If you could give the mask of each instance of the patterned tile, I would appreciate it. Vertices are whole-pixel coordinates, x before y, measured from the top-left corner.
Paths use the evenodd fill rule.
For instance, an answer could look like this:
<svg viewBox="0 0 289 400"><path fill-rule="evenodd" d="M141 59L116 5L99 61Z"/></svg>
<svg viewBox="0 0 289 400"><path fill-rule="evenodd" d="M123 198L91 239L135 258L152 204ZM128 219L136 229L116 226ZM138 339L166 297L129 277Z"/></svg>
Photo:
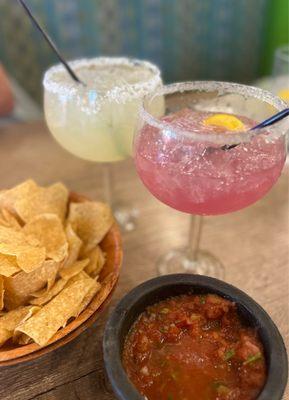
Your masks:
<svg viewBox="0 0 289 400"><path fill-rule="evenodd" d="M166 81L197 79L217 79L243 81L252 80L257 76L266 25L266 11L269 0L254 0L254 7L251 0L175 0L29 0L29 4L68 59L79 57L104 54L111 55L121 54L150 59L161 67ZM28 91L37 99L41 99L41 75L48 65L56 62L55 57L34 28L18 4L14 1L0 0L1 27L0 56L10 71Z"/></svg>

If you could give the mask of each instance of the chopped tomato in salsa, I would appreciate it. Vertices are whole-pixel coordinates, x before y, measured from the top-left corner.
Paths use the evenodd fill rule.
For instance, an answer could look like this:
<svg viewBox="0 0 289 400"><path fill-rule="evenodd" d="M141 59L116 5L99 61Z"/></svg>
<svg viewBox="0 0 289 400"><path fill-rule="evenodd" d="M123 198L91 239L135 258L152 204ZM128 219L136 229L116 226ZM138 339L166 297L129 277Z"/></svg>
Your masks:
<svg viewBox="0 0 289 400"><path fill-rule="evenodd" d="M184 295L170 298L147 308L139 317L133 325L126 338L123 351L123 365L130 379L142 395L151 400L255 400L266 382L266 367L263 347L255 329L244 325L238 315L236 305L232 302L212 294L207 295Z"/></svg>

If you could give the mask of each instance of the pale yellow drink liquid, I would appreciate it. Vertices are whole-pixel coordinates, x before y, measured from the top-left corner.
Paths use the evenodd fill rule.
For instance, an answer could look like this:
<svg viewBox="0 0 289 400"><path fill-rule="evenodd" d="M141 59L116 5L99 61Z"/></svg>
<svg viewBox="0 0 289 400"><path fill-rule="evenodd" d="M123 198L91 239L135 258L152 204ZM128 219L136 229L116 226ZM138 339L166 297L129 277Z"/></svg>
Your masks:
<svg viewBox="0 0 289 400"><path fill-rule="evenodd" d="M100 57L88 60L78 60L71 63L71 67L85 84L85 86L74 82L67 72L62 66L56 66L49 69L46 73L44 79L44 106L46 122L52 134L61 146L76 156L87 160L99 162L110 162L122 160L131 156L133 137L137 122L138 110L144 96L155 92L162 84L160 73L157 67L147 62L122 58L104 58ZM156 118L164 114L164 100L158 96L151 103L151 112Z"/></svg>

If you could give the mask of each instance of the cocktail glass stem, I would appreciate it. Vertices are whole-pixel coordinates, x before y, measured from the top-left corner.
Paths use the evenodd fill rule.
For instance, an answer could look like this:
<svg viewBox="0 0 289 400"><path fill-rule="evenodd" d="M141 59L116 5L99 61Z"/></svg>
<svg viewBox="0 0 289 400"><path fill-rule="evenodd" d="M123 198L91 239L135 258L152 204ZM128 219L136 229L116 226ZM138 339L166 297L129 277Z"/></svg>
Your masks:
<svg viewBox="0 0 289 400"><path fill-rule="evenodd" d="M190 220L189 236L188 241L188 253L190 256L192 260L196 259L197 253L199 249L200 241L202 232L203 222L203 217L198 215L191 215Z"/></svg>
<svg viewBox="0 0 289 400"><path fill-rule="evenodd" d="M124 232L128 232L132 231L136 228L136 224L139 213L137 208L134 206L125 202L115 201L114 187L113 176L113 171L110 163L103 163L103 185L105 197L105 201L112 207L114 215L119 225Z"/></svg>
<svg viewBox="0 0 289 400"><path fill-rule="evenodd" d="M108 163L104 163L102 168L103 170L103 174L102 172L103 178L103 185L105 197L105 201L111 206L112 206L112 179L111 168L109 164Z"/></svg>
<svg viewBox="0 0 289 400"><path fill-rule="evenodd" d="M188 243L186 247L177 249L172 249L158 260L157 267L159 275L162 275L174 273L186 273L199 274L222 278L224 277L224 269L221 262L209 252L200 249L200 241L202 233L204 218L198 215L192 215L190 221Z"/></svg>

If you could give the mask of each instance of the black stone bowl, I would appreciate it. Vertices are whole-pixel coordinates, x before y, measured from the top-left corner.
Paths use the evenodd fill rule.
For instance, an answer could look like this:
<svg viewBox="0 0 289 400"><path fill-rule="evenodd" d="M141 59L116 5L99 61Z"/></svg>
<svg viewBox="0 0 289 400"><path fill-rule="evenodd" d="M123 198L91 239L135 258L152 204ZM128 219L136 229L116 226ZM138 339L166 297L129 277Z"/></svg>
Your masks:
<svg viewBox="0 0 289 400"><path fill-rule="evenodd" d="M251 298L240 290L228 284L216 279L204 276L184 274L174 274L155 278L140 285L127 294L118 304L112 313L106 325L103 342L105 368L115 394L119 400L140 400L144 399L129 380L122 365L121 357L125 338L134 321L148 306L172 296L183 294L214 293L236 303L241 317L248 325L256 328L263 343L264 347L268 374L266 384L256 400L281 400L285 389L288 377L288 366L286 350L281 336L276 326L266 312Z"/></svg>

